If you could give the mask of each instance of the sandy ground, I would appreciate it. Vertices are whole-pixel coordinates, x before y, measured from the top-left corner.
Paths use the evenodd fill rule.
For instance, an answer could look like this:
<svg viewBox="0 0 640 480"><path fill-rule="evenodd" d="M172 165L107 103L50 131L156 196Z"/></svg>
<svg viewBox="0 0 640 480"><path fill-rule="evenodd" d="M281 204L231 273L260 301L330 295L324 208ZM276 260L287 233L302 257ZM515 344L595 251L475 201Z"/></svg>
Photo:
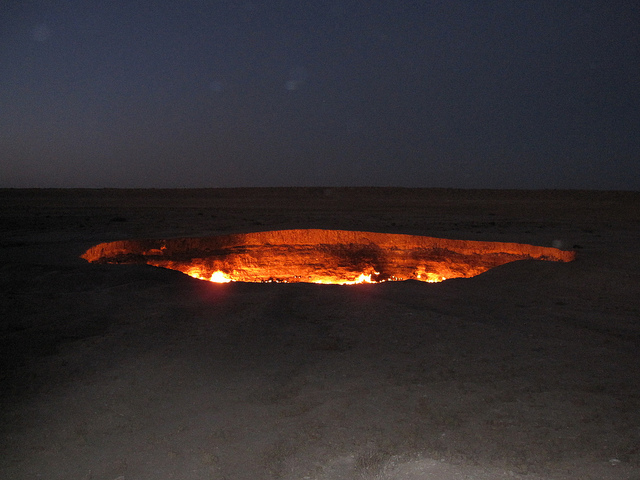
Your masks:
<svg viewBox="0 0 640 480"><path fill-rule="evenodd" d="M528 479L640 479L640 193L480 191L383 189L253 189L245 190L129 191L0 190L1 439L0 478L7 479ZM407 282L351 286L295 284L209 284L172 271L146 266L88 264L77 257L96 243L121 239L211 235L288 228L329 228L415 234L458 239L518 242L577 250L574 263L518 262L499 267L477 277L434 284Z"/></svg>

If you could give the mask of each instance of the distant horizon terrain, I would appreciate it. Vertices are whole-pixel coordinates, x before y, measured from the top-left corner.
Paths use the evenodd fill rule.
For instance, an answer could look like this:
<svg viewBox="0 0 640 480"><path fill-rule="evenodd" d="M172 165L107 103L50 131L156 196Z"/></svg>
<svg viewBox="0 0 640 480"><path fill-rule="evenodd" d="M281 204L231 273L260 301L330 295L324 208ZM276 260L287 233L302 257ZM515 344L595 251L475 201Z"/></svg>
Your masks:
<svg viewBox="0 0 640 480"><path fill-rule="evenodd" d="M599 188L549 188L545 187L535 188L513 188L507 187L503 188L479 187L416 187L394 186L327 186L246 186L238 187L234 186L216 187L100 187L0 187L0 191L6 190L13 191L119 191L123 192L130 191L202 191L221 190L225 191L240 190L252 191L267 190L319 190L327 192L345 190L394 190L417 191L425 190L440 191L473 191L522 192L540 192L544 191L555 192L584 192L639 193L640 189L624 188L617 189Z"/></svg>

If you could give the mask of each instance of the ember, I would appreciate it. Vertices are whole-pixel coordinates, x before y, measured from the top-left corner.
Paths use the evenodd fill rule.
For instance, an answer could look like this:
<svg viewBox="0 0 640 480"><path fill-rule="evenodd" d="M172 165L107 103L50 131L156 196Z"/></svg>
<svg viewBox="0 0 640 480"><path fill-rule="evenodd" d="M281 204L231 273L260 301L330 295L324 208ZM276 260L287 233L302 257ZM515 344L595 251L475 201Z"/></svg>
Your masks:
<svg viewBox="0 0 640 480"><path fill-rule="evenodd" d="M108 263L146 264L180 271L193 277L213 282L256 282L344 284L375 283L387 281L417 280L427 282L439 282L447 279L474 276L505 263L529 259L567 262L575 259L575 253L554 248L511 243L453 240L421 236L350 231L309 229L273 231L198 238L181 238L162 240L127 240L95 245L81 256L89 262Z"/></svg>

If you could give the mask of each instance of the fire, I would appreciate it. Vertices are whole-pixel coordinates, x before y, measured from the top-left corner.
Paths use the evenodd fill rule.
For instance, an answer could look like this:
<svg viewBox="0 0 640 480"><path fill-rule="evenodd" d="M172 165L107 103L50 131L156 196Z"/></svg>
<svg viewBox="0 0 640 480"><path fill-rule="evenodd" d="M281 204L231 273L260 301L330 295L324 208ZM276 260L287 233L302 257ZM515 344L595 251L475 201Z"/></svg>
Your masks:
<svg viewBox="0 0 640 480"><path fill-rule="evenodd" d="M417 273L416 275L416 279L429 283L436 283L441 282L447 279L447 278L438 274L429 272L425 272L427 273Z"/></svg>
<svg viewBox="0 0 640 480"><path fill-rule="evenodd" d="M371 275L371 274L366 275L363 273L358 276L353 282L345 282L345 284L355 284L370 283L374 283L376 282L372 280Z"/></svg>
<svg viewBox="0 0 640 480"><path fill-rule="evenodd" d="M202 266L192 266L180 271L192 277L197 279L209 281L215 283L228 283L234 280L227 275L223 272L219 270L214 272L209 276L204 274L203 271L204 270Z"/></svg>
<svg viewBox="0 0 640 480"><path fill-rule="evenodd" d="M158 240L130 240L99 244L89 250L81 257L91 262L110 263L136 263L177 270L198 279L219 283L233 282L294 283L298 282L349 285L392 281L415 280L431 283L440 282L451 278L472 277L499 265L518 260L545 260L567 262L575 259L575 253L554 248L512 243L467 241L408 235L332 230L283 230L211 237Z"/></svg>
<svg viewBox="0 0 640 480"><path fill-rule="evenodd" d="M367 274L362 273L356 278L351 281L347 281L349 280L337 282L333 279L329 281L316 281L313 283L318 283L333 284L338 283L342 285L351 285L369 283L379 283L379 281L372 279L372 275L379 275L379 272L375 272Z"/></svg>
<svg viewBox="0 0 640 480"><path fill-rule="evenodd" d="M182 272L194 278L200 279L202 280L206 280L206 278L202 276L201 271L201 269L197 267L191 267Z"/></svg>
<svg viewBox="0 0 640 480"><path fill-rule="evenodd" d="M210 282L219 283L228 283L232 281L232 279L223 272L219 270L213 273L209 279Z"/></svg>

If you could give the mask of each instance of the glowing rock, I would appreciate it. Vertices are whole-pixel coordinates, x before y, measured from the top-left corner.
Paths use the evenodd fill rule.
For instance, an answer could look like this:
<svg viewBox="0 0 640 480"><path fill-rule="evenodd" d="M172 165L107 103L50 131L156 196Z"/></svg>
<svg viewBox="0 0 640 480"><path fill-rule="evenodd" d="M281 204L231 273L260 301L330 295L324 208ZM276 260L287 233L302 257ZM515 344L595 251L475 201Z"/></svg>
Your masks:
<svg viewBox="0 0 640 480"><path fill-rule="evenodd" d="M575 253L554 248L512 243L454 240L411 235L335 230L308 229L272 231L208 237L180 238L161 240L126 240L96 245L81 256L89 262L108 263L146 264L180 271L195 277L212 281L275 282L287 283L300 282L341 284L370 283L413 279L428 282L438 282L446 279L475 276L491 268L510 262L529 259L567 262L575 259Z"/></svg>

